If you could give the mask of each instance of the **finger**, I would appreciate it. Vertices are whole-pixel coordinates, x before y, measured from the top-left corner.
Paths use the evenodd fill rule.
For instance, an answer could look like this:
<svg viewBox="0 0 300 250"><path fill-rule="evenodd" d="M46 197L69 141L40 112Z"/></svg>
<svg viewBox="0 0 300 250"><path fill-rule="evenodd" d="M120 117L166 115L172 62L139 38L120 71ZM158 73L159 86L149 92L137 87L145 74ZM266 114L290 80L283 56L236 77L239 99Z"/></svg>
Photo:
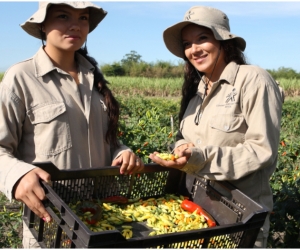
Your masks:
<svg viewBox="0 0 300 250"><path fill-rule="evenodd" d="M142 160L138 157L136 155L135 160L135 166L131 169L129 169L129 173L132 174L133 172L137 172L142 170L144 168L144 164Z"/></svg>
<svg viewBox="0 0 300 250"><path fill-rule="evenodd" d="M122 163L120 167L120 173L123 174L127 174L127 170L130 164L130 163L127 159L123 159Z"/></svg>
<svg viewBox="0 0 300 250"><path fill-rule="evenodd" d="M24 197L23 201L34 213L45 221L49 223L52 219L49 213L48 213L40 199L33 193L28 193L26 197Z"/></svg>
<svg viewBox="0 0 300 250"><path fill-rule="evenodd" d="M126 173L129 174L133 174L131 173L136 172L137 168L139 168L141 163L140 163L141 161L139 157L134 154L132 154L130 158L129 165L127 167Z"/></svg>

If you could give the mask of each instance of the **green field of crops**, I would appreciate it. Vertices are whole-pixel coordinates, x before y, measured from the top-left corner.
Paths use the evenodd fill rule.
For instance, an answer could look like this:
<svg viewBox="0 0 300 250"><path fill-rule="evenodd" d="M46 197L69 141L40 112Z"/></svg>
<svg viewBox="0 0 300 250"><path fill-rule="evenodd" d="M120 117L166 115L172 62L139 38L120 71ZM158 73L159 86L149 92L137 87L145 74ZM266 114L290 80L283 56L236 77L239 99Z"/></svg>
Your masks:
<svg viewBox="0 0 300 250"><path fill-rule="evenodd" d="M116 96L133 97L131 96L156 97L180 97L181 93L181 88L183 80L182 78L156 78L134 77L129 77L125 76L119 77L110 77L105 78L110 82L109 86L113 92ZM275 80L279 81L279 82L285 93L286 97L295 97L300 96L300 79L282 79L280 78ZM0 82L3 77L4 73L0 73Z"/></svg>

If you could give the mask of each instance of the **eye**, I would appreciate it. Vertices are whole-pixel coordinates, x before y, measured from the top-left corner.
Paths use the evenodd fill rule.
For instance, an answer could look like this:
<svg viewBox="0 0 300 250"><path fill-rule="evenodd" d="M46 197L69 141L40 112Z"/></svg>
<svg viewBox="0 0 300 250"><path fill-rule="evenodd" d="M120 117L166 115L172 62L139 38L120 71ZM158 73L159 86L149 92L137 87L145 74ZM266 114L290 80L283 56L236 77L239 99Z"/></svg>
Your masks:
<svg viewBox="0 0 300 250"><path fill-rule="evenodd" d="M206 35L202 35L199 37L199 41L200 41L204 40L208 38Z"/></svg>
<svg viewBox="0 0 300 250"><path fill-rule="evenodd" d="M63 19L67 19L69 17L65 14L61 14L57 16L59 17L57 18Z"/></svg>
<svg viewBox="0 0 300 250"><path fill-rule="evenodd" d="M186 48L190 46L190 42L183 42L183 48Z"/></svg>
<svg viewBox="0 0 300 250"><path fill-rule="evenodd" d="M83 20L87 20L88 21L89 20L89 16L87 15L83 15L85 16L81 16L80 19Z"/></svg>

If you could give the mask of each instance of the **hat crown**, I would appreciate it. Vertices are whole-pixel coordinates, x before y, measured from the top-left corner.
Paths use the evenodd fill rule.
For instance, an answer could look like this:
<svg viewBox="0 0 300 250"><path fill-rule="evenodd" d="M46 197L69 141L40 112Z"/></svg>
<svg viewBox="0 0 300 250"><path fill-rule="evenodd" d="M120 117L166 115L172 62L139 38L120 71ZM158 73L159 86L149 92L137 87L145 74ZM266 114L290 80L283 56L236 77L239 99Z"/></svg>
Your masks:
<svg viewBox="0 0 300 250"><path fill-rule="evenodd" d="M227 30L230 31L229 19L226 14L219 10L211 7L201 6L196 6L191 8L186 12L184 16L183 21L187 21L200 23L206 23L207 26L214 27L216 26Z"/></svg>
<svg viewBox="0 0 300 250"><path fill-rule="evenodd" d="M85 8L94 6L91 2L87 1L62 1L64 2L56 1L43 1L39 2L39 9L45 8L53 4L65 4L70 6L76 9L83 9Z"/></svg>

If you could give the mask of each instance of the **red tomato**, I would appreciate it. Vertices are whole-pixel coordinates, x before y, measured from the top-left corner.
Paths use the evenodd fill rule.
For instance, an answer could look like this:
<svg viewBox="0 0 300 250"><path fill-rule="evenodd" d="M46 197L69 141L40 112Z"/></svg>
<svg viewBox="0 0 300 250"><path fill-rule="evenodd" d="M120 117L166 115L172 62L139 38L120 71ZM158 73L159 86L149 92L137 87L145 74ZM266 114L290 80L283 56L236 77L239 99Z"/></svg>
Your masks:
<svg viewBox="0 0 300 250"><path fill-rule="evenodd" d="M185 210L191 212L193 212L197 210L197 213L203 216L206 220L209 227L213 227L216 226L216 222L215 221L210 214L207 213L202 207L191 201L187 200L183 200L181 204L181 207Z"/></svg>

